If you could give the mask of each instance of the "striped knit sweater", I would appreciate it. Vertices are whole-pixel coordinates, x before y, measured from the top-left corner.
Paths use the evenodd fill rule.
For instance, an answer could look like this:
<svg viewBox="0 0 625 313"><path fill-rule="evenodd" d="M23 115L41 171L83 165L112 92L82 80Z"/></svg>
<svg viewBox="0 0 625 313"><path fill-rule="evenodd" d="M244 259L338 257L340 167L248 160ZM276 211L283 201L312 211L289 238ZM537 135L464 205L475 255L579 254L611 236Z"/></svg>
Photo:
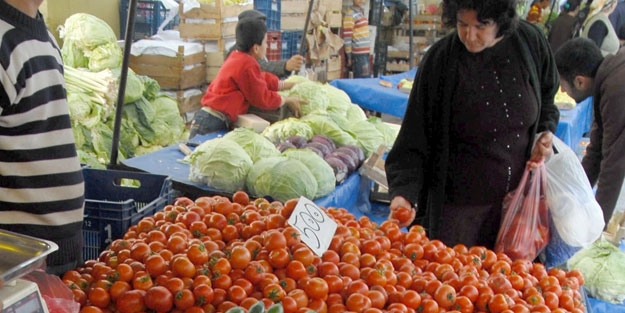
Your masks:
<svg viewBox="0 0 625 313"><path fill-rule="evenodd" d="M343 36L345 52L349 57L350 53L357 54L370 54L369 26L367 17L364 14L363 8L352 6L346 13L343 20Z"/></svg>
<svg viewBox="0 0 625 313"><path fill-rule="evenodd" d="M4 2L0 1L0 92L0 228L52 241L59 245L59 251L48 256L47 265L60 265L82 259L82 226L84 202L84 181L75 146L66 98L61 54L53 37L48 31L41 15L34 19Z"/></svg>

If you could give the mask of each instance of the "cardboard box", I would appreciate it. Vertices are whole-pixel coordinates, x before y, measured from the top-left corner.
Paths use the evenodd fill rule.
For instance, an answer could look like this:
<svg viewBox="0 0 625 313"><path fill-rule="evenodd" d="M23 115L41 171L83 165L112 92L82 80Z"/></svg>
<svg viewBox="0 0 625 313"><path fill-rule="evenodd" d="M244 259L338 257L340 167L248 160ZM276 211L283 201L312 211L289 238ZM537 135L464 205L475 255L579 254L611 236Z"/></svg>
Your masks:
<svg viewBox="0 0 625 313"><path fill-rule="evenodd" d="M341 56L339 55L334 55L329 57L327 64L327 69L328 73L334 71L340 71L342 67L341 64Z"/></svg>
<svg viewBox="0 0 625 313"><path fill-rule="evenodd" d="M340 70L336 70L330 71L329 69L326 75L326 80L329 81L336 79L340 79L341 77L341 70L339 69Z"/></svg>
<svg viewBox="0 0 625 313"><path fill-rule="evenodd" d="M282 0L281 3L281 14L290 14L294 13L299 14L306 14L309 6L309 2L306 0Z"/></svg>
<svg viewBox="0 0 625 313"><path fill-rule="evenodd" d="M253 9L253 1L242 5L237 4L233 5L225 5L223 0L216 0L211 4L200 4L200 7L194 8L187 11L184 7L184 2L181 2L179 8L179 17L180 19L179 30L181 38L186 39L196 39L205 40L216 39L222 37L234 36L239 13L243 11Z"/></svg>
<svg viewBox="0 0 625 313"><path fill-rule="evenodd" d="M179 90L202 85L206 83L205 76L206 57L203 51L188 55L185 55L184 46L178 46L178 51L175 57L171 57L163 55L142 54L138 56L130 55L129 66L136 74L149 76L157 81L162 89L168 89Z"/></svg>
<svg viewBox="0 0 625 313"><path fill-rule="evenodd" d="M325 16L325 20L328 26L329 27L334 28L338 28L342 27L342 15L340 11L328 11Z"/></svg>
<svg viewBox="0 0 625 313"><path fill-rule="evenodd" d="M306 19L306 13L294 13L290 14L282 14L281 17L281 29L284 30L303 30Z"/></svg>
<svg viewBox="0 0 625 313"><path fill-rule="evenodd" d="M252 129L257 132L260 133L271 124L262 118L254 114L246 113L248 114L242 114L238 116L237 120L234 124L235 127L243 127Z"/></svg>

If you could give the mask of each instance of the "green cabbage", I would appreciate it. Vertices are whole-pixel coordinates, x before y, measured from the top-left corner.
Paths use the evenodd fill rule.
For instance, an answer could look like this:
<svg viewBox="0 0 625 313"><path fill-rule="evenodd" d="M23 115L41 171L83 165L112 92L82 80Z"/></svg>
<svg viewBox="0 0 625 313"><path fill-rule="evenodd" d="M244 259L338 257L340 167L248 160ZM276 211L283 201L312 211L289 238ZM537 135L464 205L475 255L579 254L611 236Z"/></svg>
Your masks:
<svg viewBox="0 0 625 313"><path fill-rule="evenodd" d="M140 78L136 73L129 68L127 74L126 85L124 97L124 104L130 103L138 100L143 96L145 89L144 80ZM121 76L121 68L116 68L111 70L116 77L119 85L119 80Z"/></svg>
<svg viewBox="0 0 625 313"><path fill-rule="evenodd" d="M381 118L374 116L368 117L368 121L374 125L378 131L382 134L384 138L384 142L388 151L392 147L398 134L398 130L393 128L386 123L383 122Z"/></svg>
<svg viewBox="0 0 625 313"><path fill-rule="evenodd" d="M156 113L151 103L142 96L139 100L129 103L123 105L123 113L127 119L129 119L140 138L142 142L153 143L156 135L155 131L152 124L155 119Z"/></svg>
<svg viewBox="0 0 625 313"><path fill-rule="evenodd" d="M313 135L313 131L311 127L306 123L296 118L287 118L276 122L267 127L262 133L262 135L269 139L272 142L276 144L290 137L295 135L303 137L309 140Z"/></svg>
<svg viewBox="0 0 625 313"><path fill-rule="evenodd" d="M91 128L97 124L101 122L102 106L92 102L90 96L84 93L80 92L76 92L72 93L68 93L67 98L68 105L71 119L83 125L88 128Z"/></svg>
<svg viewBox="0 0 625 313"><path fill-rule="evenodd" d="M352 104L351 100L346 92L326 83L323 87L329 99L329 102L327 110L331 115L337 115L342 117L346 116L348 110Z"/></svg>
<svg viewBox="0 0 625 313"><path fill-rule="evenodd" d="M384 136L378 130L375 125L366 120L361 120L350 123L350 129L352 133L356 134L356 138L358 146L362 148L367 156L369 156L378 149L380 145L386 144Z"/></svg>
<svg viewBox="0 0 625 313"><path fill-rule="evenodd" d="M97 72L109 68L116 68L121 67L123 55L122 50L116 42L111 42L100 45L96 47L87 55L89 60L88 63L88 67L90 71Z"/></svg>
<svg viewBox="0 0 625 313"><path fill-rule="evenodd" d="M234 193L238 190L242 190L245 185L247 175L253 165L252 161L245 151L235 142L231 140L222 138L217 138L207 141L201 144L190 154L185 159L190 165L190 172L189 179L192 181L205 184L211 187L224 192Z"/></svg>
<svg viewBox="0 0 625 313"><path fill-rule="evenodd" d="M302 196L313 199L317 193L318 186L315 177L307 167L301 161L280 156L260 160L253 165L246 180L246 188L253 196L260 197L270 197L276 200L284 202L288 200Z"/></svg>
<svg viewBox="0 0 625 313"><path fill-rule="evenodd" d="M351 104L346 113L346 118L351 122L364 120L368 119L365 113L360 106L359 106L355 104Z"/></svg>
<svg viewBox="0 0 625 313"><path fill-rule="evenodd" d="M601 240L594 243L590 246L579 251L566 262L569 269L577 269L581 271L585 279L584 287L589 293L594 298L614 303L622 304L625 299L625 254L612 244L604 240Z"/></svg>
<svg viewBox="0 0 625 313"><path fill-rule="evenodd" d="M237 128L223 136L224 138L232 140L238 143L246 152L255 164L260 159L271 157L280 156L280 152L273 143L263 136L248 128Z"/></svg>
<svg viewBox="0 0 625 313"><path fill-rule="evenodd" d="M61 50L64 62L67 66L88 68L90 63L90 59L93 55L98 61L94 61L94 66L98 67L99 62L111 63L107 58L106 53L112 53L108 56L121 61L121 48L112 49L112 47L101 49L107 51L99 51L94 54L94 50L101 46L106 45L111 43L116 45L117 37L110 26L106 22L99 18L89 14L83 13L76 13L67 18L65 22L59 29L59 36L63 41L63 45Z"/></svg>
<svg viewBox="0 0 625 313"><path fill-rule="evenodd" d="M150 101L152 101L157 98L160 94L160 88L161 90L159 83L154 79L148 76L144 75L137 75L138 78L142 81L144 88L143 96Z"/></svg>
<svg viewBox="0 0 625 313"><path fill-rule="evenodd" d="M322 84L318 82L309 81L305 81L294 86L288 93L291 96L298 97L307 101L307 104L301 106L302 111L302 115L306 115L314 111L326 111L328 107L329 103L329 98Z"/></svg>
<svg viewBox="0 0 625 313"><path fill-rule="evenodd" d="M309 169L315 178L318 186L315 198L324 196L330 193L335 189L336 183L336 179L332 167L321 157L316 153L308 149L295 149L291 148L284 151L282 155L287 157L287 158L299 160Z"/></svg>
<svg viewBox="0 0 625 313"><path fill-rule="evenodd" d="M314 135L324 135L328 137L333 140L336 144L340 145L353 144L357 144L356 139L349 133L345 131L327 116L316 114L305 116L300 119L307 123L312 128Z"/></svg>
<svg viewBox="0 0 625 313"><path fill-rule="evenodd" d="M157 136L154 137L152 144L156 145L165 146L178 142L182 137L185 125L182 117L180 114L177 101L168 96L163 95L156 98L151 102L155 112L155 117L151 124Z"/></svg>

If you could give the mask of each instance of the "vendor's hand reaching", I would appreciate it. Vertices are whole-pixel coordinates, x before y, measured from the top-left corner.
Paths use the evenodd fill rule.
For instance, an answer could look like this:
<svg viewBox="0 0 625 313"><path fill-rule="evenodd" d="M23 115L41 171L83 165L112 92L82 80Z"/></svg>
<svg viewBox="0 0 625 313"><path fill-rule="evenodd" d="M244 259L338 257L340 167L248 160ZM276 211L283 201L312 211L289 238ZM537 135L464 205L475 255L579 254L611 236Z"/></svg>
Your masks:
<svg viewBox="0 0 625 313"><path fill-rule="evenodd" d="M305 100L297 97L286 97L285 99L285 103L293 114L293 116L297 118L301 117L301 105L303 105L309 103Z"/></svg>
<svg viewBox="0 0 625 313"><path fill-rule="evenodd" d="M549 131L545 131L540 134L540 136L536 142L531 155L530 159L527 163L527 167L530 169L534 169L538 167L538 165L553 153L552 144L553 138L553 134Z"/></svg>
<svg viewBox="0 0 625 313"><path fill-rule="evenodd" d="M396 223L401 227L407 227L411 225L414 220L416 216L416 209L413 209L411 204L408 200L401 196L395 196L392 200L389 206L390 211L389 215L388 220ZM395 216L395 211L400 208L406 208L410 209L410 216L407 220L399 221Z"/></svg>
<svg viewBox="0 0 625 313"><path fill-rule="evenodd" d="M285 68L288 72L301 70L300 69L304 62L304 57L298 54L295 55L293 55L289 60L288 59L285 65Z"/></svg>

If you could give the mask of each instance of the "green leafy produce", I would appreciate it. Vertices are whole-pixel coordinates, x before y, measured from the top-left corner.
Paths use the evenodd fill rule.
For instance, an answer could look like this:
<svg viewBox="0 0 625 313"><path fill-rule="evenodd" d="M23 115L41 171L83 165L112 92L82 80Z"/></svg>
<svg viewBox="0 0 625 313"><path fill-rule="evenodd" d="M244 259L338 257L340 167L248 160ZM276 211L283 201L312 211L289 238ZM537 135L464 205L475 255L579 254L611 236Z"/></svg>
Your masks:
<svg viewBox="0 0 625 313"><path fill-rule="evenodd" d="M271 157L280 156L280 152L273 143L263 136L248 128L237 128L223 136L224 138L232 140L239 144L246 152L255 164L260 159Z"/></svg>
<svg viewBox="0 0 625 313"><path fill-rule="evenodd" d="M242 190L245 185L247 175L253 164L251 159L243 149L235 142L231 140L223 138L216 138L208 141L201 144L190 154L185 159L190 165L190 173L189 180L196 182L201 183L221 191L233 193L238 190Z"/></svg>
<svg viewBox="0 0 625 313"><path fill-rule="evenodd" d="M351 104L346 113L346 117L350 122L362 120L366 120L367 118L365 113L360 106L359 106L355 104Z"/></svg>
<svg viewBox="0 0 625 313"><path fill-rule="evenodd" d="M352 104L351 100L346 92L333 86L329 84L324 84L326 85L322 85L324 90L328 96L329 102L327 110L331 115L337 115L342 117L346 116L348 110Z"/></svg>
<svg viewBox="0 0 625 313"><path fill-rule="evenodd" d="M144 75L137 75L138 78L142 81L144 88L143 96L150 101L152 101L158 97L161 93L160 92L160 86L158 82L154 79L148 76Z"/></svg>
<svg viewBox="0 0 625 313"><path fill-rule="evenodd" d="M245 186L252 195L258 197L264 197L268 196L274 199L282 202L303 196L313 200L317 192L318 187L315 177L306 166L300 161L281 156L279 157L273 157L260 160L253 165L246 180Z"/></svg>
<svg viewBox="0 0 625 313"><path fill-rule="evenodd" d="M145 89L144 84L144 80L140 78L135 72L128 68L127 76L125 93L124 94L124 103L130 103L139 100L144 95ZM121 68L117 68L112 70L118 82L120 78L121 74Z"/></svg>
<svg viewBox="0 0 625 313"><path fill-rule="evenodd" d="M324 196L330 193L335 189L336 181L332 167L321 157L316 153L308 149L297 149L291 148L284 151L282 154L288 158L301 161L311 172L316 179L318 188L314 198L316 198Z"/></svg>
<svg viewBox="0 0 625 313"><path fill-rule="evenodd" d="M274 143L278 143L292 136L299 136L303 137L307 140L311 138L314 134L312 128L306 123L296 118L287 118L276 122L267 127L261 134Z"/></svg>
<svg viewBox="0 0 625 313"><path fill-rule="evenodd" d="M64 66L64 76L69 99L72 94L82 94L88 97L89 101L101 107L100 116L101 120L106 120L112 113L115 109L116 98L118 90L117 85L117 80L112 71L108 69L97 72L91 72L87 70L74 68L70 66ZM80 96L81 99L87 99Z"/></svg>
<svg viewBox="0 0 625 313"><path fill-rule="evenodd" d="M155 117L151 124L156 135L151 143L155 145L165 146L175 142L181 138L184 131L184 122L180 114L177 102L173 98L163 95L154 99L151 103L155 113Z"/></svg>
<svg viewBox="0 0 625 313"><path fill-rule="evenodd" d="M384 138L384 142L387 148L387 150L391 148L395 141L397 136L398 130L393 128L387 124L382 121L382 119L376 116L370 116L368 119L369 122L375 126L378 131L382 134Z"/></svg>
<svg viewBox="0 0 625 313"><path fill-rule="evenodd" d="M155 140L156 133L152 125L156 115L156 111L150 102L142 96L139 100L129 103L123 105L123 113L127 119L129 119L140 138L142 142L151 143Z"/></svg>
<svg viewBox="0 0 625 313"><path fill-rule="evenodd" d="M301 120L307 123L312 128L314 135L324 135L334 141L338 145L353 144L357 144L356 139L349 133L345 131L328 117L330 116L324 115L315 114L302 117Z"/></svg>
<svg viewBox="0 0 625 313"><path fill-rule="evenodd" d="M79 123L88 128L92 128L97 124L101 122L102 106L99 105L91 101L91 98L87 94L78 92L80 93L72 93L68 94L67 99L69 109L70 113L70 117L75 121Z"/></svg>
<svg viewBox="0 0 625 313"><path fill-rule="evenodd" d="M121 49L116 42L110 42L98 46L93 49L88 56L88 63L87 67L92 71L100 71L109 68L117 68L121 67L122 63L123 54Z"/></svg>
<svg viewBox="0 0 625 313"><path fill-rule="evenodd" d="M585 281L584 286L591 296L595 298L614 303L622 304L625 299L625 254L612 244L604 240L600 240L590 246L579 251L566 262L569 269L577 269L582 272Z"/></svg>
<svg viewBox="0 0 625 313"><path fill-rule="evenodd" d="M103 65L120 61L118 66L121 65L121 49L116 43L117 37L110 26L104 21L92 15L84 13L76 13L67 18L65 22L59 29L59 35L63 42L63 46L61 50L64 61L66 65L78 68L78 67L89 68L94 71L98 71L104 68ZM93 69L90 66L92 56L94 58ZM107 45L112 43L116 46ZM109 58L114 60L107 60Z"/></svg>
<svg viewBox="0 0 625 313"><path fill-rule="evenodd" d="M379 132L375 125L371 123L367 120L361 120L350 123L350 128L353 134L358 134L356 138L358 146L362 148L367 156L369 156L378 149L379 145L385 144L385 139L382 133Z"/></svg>
<svg viewBox="0 0 625 313"><path fill-rule="evenodd" d="M302 111L302 115L306 115L314 111L326 111L328 107L329 103L329 98L323 87L321 83L317 82L309 81L305 81L294 86L288 93L291 96L300 97L298 98L305 99L308 103L301 106Z"/></svg>

